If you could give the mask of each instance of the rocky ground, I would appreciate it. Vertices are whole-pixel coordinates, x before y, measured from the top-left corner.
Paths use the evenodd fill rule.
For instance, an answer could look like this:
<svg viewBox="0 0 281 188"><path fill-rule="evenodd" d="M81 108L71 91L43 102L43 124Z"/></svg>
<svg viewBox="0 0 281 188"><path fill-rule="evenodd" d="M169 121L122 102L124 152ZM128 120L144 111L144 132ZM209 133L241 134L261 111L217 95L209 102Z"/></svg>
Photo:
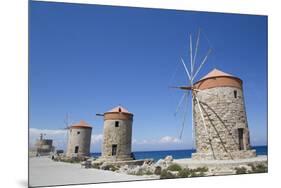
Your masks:
<svg viewBox="0 0 281 188"><path fill-rule="evenodd" d="M167 156L163 159L161 159L156 162L152 160L142 160L119 162L107 162L97 159L91 158L85 161L81 162L81 165L86 168L93 168L102 170L113 171L122 174L140 176L154 179L177 178L195 177L202 176L226 175L235 174L260 173L267 172L267 156L260 156L253 158L237 160L194 160L190 158L182 159L178 159L174 160L172 156Z"/></svg>
<svg viewBox="0 0 281 188"><path fill-rule="evenodd" d="M142 165L121 165L107 164L106 162L92 161L92 167L98 168L106 170L111 170L122 174L126 174L142 176L147 176L164 179L165 178L170 178L193 177L203 176L226 175L236 174L257 173L263 173L267 172L267 156L260 156L253 158L237 160L205 160L207 161L188 159L180 159L174 160L172 156L167 156L163 159L161 159L154 163L152 160L144 161Z"/></svg>

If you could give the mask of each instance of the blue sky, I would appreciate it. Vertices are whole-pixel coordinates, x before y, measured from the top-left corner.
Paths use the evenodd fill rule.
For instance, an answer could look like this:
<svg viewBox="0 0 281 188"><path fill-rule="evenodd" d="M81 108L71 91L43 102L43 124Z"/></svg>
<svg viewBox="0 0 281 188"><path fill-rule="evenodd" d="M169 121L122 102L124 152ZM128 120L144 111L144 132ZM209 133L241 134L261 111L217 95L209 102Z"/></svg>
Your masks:
<svg viewBox="0 0 281 188"><path fill-rule="evenodd" d="M148 150L187 149L192 147L191 128L191 113L189 108L183 138L179 140L179 134L183 118L183 110L175 118L174 113L183 91L168 88L172 85L184 85L186 81L185 73L180 61L181 56L188 62L188 34L192 33L195 41L195 35L200 26L202 33L197 60L204 56L209 45L214 49L197 79L216 68L239 77L244 81L244 94L252 145L265 145L267 141L267 16L257 16L155 9L70 4L62 3L30 2L29 31L29 126L36 132L35 136L44 129L49 133L48 137L55 137L52 130L64 129L64 117L67 112L70 116L70 121L76 122L82 119L93 126L94 141L92 147L92 152L100 152L103 119L94 115L98 113L102 113L120 104L126 108L134 114L133 135L133 150Z"/></svg>

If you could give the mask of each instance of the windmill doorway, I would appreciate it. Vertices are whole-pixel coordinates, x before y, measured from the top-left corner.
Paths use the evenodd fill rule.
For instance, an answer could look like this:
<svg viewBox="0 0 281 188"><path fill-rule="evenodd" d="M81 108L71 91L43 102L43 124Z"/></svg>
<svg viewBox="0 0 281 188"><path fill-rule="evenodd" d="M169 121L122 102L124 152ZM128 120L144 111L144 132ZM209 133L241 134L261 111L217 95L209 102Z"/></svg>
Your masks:
<svg viewBox="0 0 281 188"><path fill-rule="evenodd" d="M78 153L79 149L79 146L76 146L75 149L75 153Z"/></svg>
<svg viewBox="0 0 281 188"><path fill-rule="evenodd" d="M113 144L112 147L112 156L115 156L117 152L117 144Z"/></svg>
<svg viewBox="0 0 281 188"><path fill-rule="evenodd" d="M242 128L238 128L238 132L239 146L239 150L244 150L244 129Z"/></svg>

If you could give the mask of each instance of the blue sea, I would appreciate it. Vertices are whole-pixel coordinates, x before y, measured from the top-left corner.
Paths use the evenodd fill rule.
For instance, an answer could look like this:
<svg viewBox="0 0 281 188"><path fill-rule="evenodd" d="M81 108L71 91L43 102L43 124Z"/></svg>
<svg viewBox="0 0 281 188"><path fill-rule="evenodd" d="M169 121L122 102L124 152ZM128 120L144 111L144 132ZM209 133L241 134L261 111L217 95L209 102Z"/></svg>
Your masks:
<svg viewBox="0 0 281 188"><path fill-rule="evenodd" d="M154 159L154 161L165 158L168 154L169 155L173 156L174 159L186 158L190 158L192 153L196 152L194 151L196 150L189 149L187 150L176 150L158 151L137 151L133 152L136 159ZM267 155L268 151L267 146L253 146L252 149L255 149L258 156L259 155ZM98 157L102 154L100 153L92 153L91 155L94 157Z"/></svg>

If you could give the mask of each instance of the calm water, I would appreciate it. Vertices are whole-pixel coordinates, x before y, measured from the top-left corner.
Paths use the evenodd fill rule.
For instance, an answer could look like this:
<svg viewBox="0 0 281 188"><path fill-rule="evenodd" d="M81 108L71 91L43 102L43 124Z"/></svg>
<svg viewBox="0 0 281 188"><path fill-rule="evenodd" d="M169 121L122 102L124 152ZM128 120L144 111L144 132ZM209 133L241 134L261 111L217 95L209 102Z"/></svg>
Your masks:
<svg viewBox="0 0 281 188"><path fill-rule="evenodd" d="M169 155L173 156L174 159L185 158L189 158L191 157L191 153L195 152L195 150L191 150L191 149L189 150L177 150L159 151L141 151L133 152L134 154L136 159L144 159L146 158L153 159L156 161L162 158L162 159ZM254 149L255 149L258 156L259 155L267 155L267 146L255 146L251 148ZM101 153L92 153L91 155L95 157L97 157L101 155Z"/></svg>

